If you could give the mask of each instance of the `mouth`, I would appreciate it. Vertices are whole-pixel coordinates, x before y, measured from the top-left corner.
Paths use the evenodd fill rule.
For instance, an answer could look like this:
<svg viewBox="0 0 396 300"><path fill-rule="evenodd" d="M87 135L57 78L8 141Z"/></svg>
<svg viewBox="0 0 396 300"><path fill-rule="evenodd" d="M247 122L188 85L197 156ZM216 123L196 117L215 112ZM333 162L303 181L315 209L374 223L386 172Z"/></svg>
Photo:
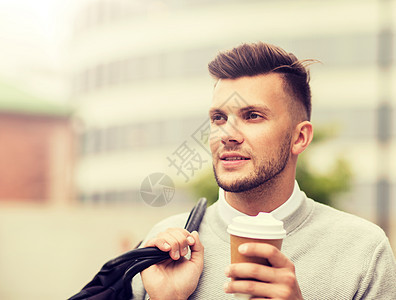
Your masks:
<svg viewBox="0 0 396 300"><path fill-rule="evenodd" d="M249 160L249 158L241 157L226 157L224 158L219 158L222 160L226 161L230 161L245 160Z"/></svg>
<svg viewBox="0 0 396 300"><path fill-rule="evenodd" d="M220 156L220 164L222 168L226 171L236 171L238 170L247 164L250 159L249 157L246 157L238 153L225 153Z"/></svg>
<svg viewBox="0 0 396 300"><path fill-rule="evenodd" d="M241 161L250 160L250 158L248 157L246 157L238 153L225 153L220 156L220 160L225 161Z"/></svg>

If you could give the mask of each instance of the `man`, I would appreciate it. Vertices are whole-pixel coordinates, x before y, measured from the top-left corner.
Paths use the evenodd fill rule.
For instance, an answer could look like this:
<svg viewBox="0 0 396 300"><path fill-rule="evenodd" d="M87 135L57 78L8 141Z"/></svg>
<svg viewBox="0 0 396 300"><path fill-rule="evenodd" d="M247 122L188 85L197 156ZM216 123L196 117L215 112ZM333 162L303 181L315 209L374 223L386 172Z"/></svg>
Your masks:
<svg viewBox="0 0 396 300"><path fill-rule="evenodd" d="M312 140L313 130L310 122L311 102L308 72L303 62L280 48L262 43L242 45L229 51L221 52L209 65L209 71L216 80L212 105L209 112L211 123L210 147L212 152L215 177L220 188L218 201L208 208L198 233L190 233L182 228L188 214L171 217L156 225L146 240L144 246L155 246L164 251L170 252L171 260L152 266L141 273L141 280L137 278L133 281L134 299L232 299L232 293L250 294L253 299L396 299L396 263L388 239L379 227L362 219L336 210L307 198L300 190L295 179L297 156L306 149ZM239 250L243 255L265 257L272 266L249 263L230 264L229 236L225 230L233 217L240 215L256 215L260 212L269 212L276 218L283 221L287 233L281 252L271 245L252 243L242 244ZM240 279L231 282L227 277Z"/></svg>

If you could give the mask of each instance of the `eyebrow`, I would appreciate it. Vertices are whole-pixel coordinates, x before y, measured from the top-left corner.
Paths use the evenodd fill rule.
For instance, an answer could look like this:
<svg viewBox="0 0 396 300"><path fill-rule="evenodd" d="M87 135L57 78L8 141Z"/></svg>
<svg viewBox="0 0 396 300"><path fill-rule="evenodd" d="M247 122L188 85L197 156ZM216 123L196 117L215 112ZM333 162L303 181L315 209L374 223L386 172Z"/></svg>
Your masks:
<svg viewBox="0 0 396 300"><path fill-rule="evenodd" d="M216 114L216 113L225 114L225 113L222 109L218 108L211 108L209 111L209 116Z"/></svg>
<svg viewBox="0 0 396 300"><path fill-rule="evenodd" d="M267 115L269 115L271 114L271 110L265 105L257 104L259 105L250 105L239 108L239 112L244 113L248 111L259 111ZM220 108L211 108L209 111L209 116L210 116L217 113L224 114L226 114L226 112L224 109Z"/></svg>
<svg viewBox="0 0 396 300"><path fill-rule="evenodd" d="M265 105L259 104L257 105L251 105L243 107L239 110L242 112L253 111L258 111L262 112L267 115L269 115L271 114L271 110Z"/></svg>

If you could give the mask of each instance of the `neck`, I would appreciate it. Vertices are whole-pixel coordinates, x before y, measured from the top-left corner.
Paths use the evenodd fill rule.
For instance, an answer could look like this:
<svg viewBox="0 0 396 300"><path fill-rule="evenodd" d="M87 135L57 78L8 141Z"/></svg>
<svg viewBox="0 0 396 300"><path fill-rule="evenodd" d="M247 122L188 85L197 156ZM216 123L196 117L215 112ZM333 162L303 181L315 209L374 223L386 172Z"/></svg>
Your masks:
<svg viewBox="0 0 396 300"><path fill-rule="evenodd" d="M259 186L248 191L239 193L225 192L225 199L232 207L245 214L253 216L258 214L260 212L271 212L280 206L288 200L292 194L294 187L294 176L291 178L276 178L279 180L273 180L266 182Z"/></svg>

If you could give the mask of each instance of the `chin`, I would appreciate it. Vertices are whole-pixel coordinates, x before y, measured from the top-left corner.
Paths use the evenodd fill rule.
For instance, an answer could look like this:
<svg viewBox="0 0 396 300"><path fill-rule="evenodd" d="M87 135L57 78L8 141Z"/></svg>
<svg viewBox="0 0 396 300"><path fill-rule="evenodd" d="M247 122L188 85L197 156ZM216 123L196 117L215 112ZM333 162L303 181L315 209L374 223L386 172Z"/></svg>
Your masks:
<svg viewBox="0 0 396 300"><path fill-rule="evenodd" d="M252 181L247 178L242 178L238 176L233 175L231 176L216 176L215 174L215 178L218 185L220 187L227 192L238 193L247 191L253 188L252 183Z"/></svg>
<svg viewBox="0 0 396 300"><path fill-rule="evenodd" d="M238 183L240 182L235 182L231 184L218 184L224 191L234 193L239 193L246 192L254 188L254 186Z"/></svg>

